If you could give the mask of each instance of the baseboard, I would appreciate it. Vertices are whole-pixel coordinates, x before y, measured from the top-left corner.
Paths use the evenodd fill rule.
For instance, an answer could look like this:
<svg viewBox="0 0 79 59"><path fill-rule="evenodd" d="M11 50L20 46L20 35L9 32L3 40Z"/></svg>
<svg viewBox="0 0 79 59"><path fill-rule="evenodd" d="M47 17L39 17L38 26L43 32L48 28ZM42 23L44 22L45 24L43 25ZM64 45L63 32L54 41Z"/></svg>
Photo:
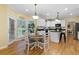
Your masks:
<svg viewBox="0 0 79 59"><path fill-rule="evenodd" d="M17 40L14 40L7 45L10 45L16 41Z"/></svg>
<svg viewBox="0 0 79 59"><path fill-rule="evenodd" d="M4 49L8 47L9 46L2 46L4 47L0 47L0 49Z"/></svg>
<svg viewBox="0 0 79 59"><path fill-rule="evenodd" d="M26 39L20 38L19 38L15 41L19 41L24 40Z"/></svg>
<svg viewBox="0 0 79 59"><path fill-rule="evenodd" d="M8 44L8 46L6 46L0 47L0 49L4 49L8 47L10 45L16 41L19 41L24 39L19 39L21 40L17 39L19 40L14 40Z"/></svg>
<svg viewBox="0 0 79 59"><path fill-rule="evenodd" d="M16 39L18 40L14 40L8 44L8 46L17 41L20 41L25 39Z"/></svg>

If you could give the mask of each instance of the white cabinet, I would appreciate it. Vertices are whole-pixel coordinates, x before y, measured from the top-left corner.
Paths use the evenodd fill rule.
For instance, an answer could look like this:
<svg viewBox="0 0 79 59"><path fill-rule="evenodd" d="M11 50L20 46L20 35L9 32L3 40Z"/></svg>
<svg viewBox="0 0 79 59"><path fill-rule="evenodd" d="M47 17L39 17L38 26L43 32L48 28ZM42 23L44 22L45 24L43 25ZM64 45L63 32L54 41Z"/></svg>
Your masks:
<svg viewBox="0 0 79 59"><path fill-rule="evenodd" d="M52 42L60 43L59 42L60 32L50 32L50 38Z"/></svg>

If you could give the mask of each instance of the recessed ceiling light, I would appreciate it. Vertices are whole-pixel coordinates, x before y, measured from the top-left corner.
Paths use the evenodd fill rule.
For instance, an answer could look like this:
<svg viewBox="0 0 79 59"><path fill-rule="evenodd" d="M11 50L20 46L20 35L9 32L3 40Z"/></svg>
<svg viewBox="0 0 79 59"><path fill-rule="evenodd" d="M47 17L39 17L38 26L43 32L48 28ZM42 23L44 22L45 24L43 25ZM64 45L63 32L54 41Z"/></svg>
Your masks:
<svg viewBox="0 0 79 59"><path fill-rule="evenodd" d="M66 11L69 9L67 8L63 9Z"/></svg>
<svg viewBox="0 0 79 59"><path fill-rule="evenodd" d="M57 11L61 11L62 9L61 8L57 8Z"/></svg>
<svg viewBox="0 0 79 59"><path fill-rule="evenodd" d="M69 14L72 15L72 13Z"/></svg>
<svg viewBox="0 0 79 59"><path fill-rule="evenodd" d="M29 9L25 9L25 11L29 11Z"/></svg>

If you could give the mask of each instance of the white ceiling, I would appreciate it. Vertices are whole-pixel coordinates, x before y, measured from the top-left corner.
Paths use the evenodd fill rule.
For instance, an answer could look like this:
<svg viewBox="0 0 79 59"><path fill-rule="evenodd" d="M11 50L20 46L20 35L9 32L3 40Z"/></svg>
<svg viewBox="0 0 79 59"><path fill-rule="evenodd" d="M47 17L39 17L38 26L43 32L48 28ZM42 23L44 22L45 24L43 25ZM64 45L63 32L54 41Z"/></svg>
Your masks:
<svg viewBox="0 0 79 59"><path fill-rule="evenodd" d="M55 18L56 17L56 13L59 12L60 12L60 17L64 17L73 16L79 16L79 4L38 4L37 7L37 14L42 18L47 18L47 17L51 18ZM12 8L16 11L22 13L26 15L30 15L33 16L35 11L34 9L34 5L32 4L9 4L8 6ZM68 10L65 10L63 9L68 8ZM28 11L25 11L25 9L28 9ZM73 13L72 14L72 15L69 14Z"/></svg>

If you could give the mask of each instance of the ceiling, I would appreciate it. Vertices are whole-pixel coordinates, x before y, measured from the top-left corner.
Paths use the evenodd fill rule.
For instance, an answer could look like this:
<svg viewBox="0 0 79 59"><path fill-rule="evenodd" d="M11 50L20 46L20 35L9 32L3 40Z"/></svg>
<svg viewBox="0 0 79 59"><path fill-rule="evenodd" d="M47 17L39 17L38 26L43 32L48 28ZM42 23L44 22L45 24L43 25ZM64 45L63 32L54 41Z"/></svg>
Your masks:
<svg viewBox="0 0 79 59"><path fill-rule="evenodd" d="M39 17L40 15L40 18L48 18L53 19L51 18L56 18L57 12L61 13L58 15L63 18L65 17L74 16L79 16L79 4L38 4L37 7L37 13ZM30 15L33 16L35 11L34 6L34 4L9 4L8 6L15 10L17 12L18 12L22 13L26 15Z"/></svg>

